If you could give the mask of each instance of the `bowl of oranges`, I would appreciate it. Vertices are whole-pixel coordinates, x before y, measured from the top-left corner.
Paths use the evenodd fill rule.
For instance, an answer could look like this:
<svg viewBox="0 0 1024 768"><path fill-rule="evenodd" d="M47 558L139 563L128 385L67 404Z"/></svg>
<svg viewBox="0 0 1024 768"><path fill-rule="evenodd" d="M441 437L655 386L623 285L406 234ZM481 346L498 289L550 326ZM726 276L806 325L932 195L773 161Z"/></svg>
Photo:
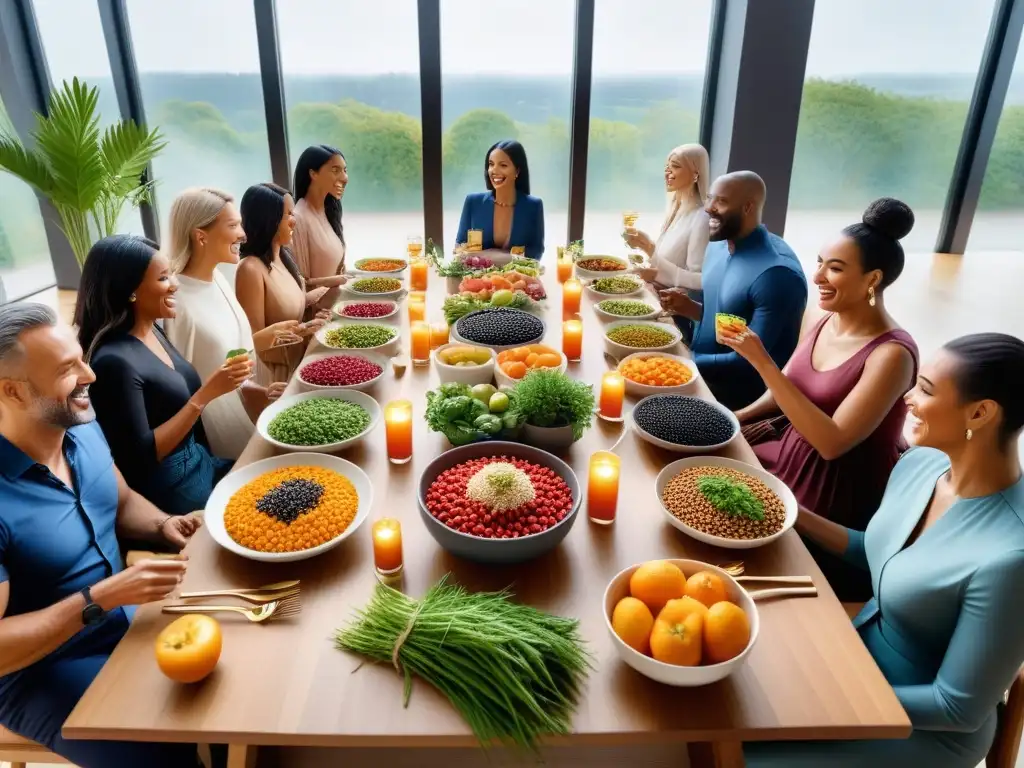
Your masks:
<svg viewBox="0 0 1024 768"><path fill-rule="evenodd" d="M542 344L532 344L501 351L497 356L494 374L498 386L513 386L524 377L529 371L539 369L556 369L563 374L567 368L567 358L563 353L549 346Z"/></svg>
<svg viewBox="0 0 1024 768"><path fill-rule="evenodd" d="M691 360L681 356L668 354L663 352L638 352L627 356L620 361L617 370L624 377L626 393L641 397L656 394L691 392L700 376L696 364Z"/></svg>
<svg viewBox="0 0 1024 768"><path fill-rule="evenodd" d="M629 567L613 578L604 594L604 612L607 627L618 656L642 675L664 684L679 687L693 687L711 684L727 677L743 665L757 639L759 628L757 608L749 594L725 571L710 564L688 559L667 559L651 561Z"/></svg>

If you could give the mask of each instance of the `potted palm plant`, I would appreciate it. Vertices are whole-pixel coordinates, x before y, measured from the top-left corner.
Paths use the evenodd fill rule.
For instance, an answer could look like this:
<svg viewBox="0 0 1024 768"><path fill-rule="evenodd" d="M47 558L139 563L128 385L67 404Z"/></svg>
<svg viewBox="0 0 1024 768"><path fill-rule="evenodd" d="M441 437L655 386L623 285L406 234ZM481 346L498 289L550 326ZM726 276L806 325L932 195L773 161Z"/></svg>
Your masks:
<svg viewBox="0 0 1024 768"><path fill-rule="evenodd" d="M119 216L127 203L135 207L150 198L153 182L144 180L143 174L148 164L167 144L157 129L150 131L130 120L118 121L100 133L97 109L98 90L75 78L71 83L64 81L61 89L50 93L48 116L36 115L36 127L32 134L35 146L28 148L9 130L0 131L0 168L25 181L50 200L60 217L60 225L80 265L95 241L115 232Z"/></svg>

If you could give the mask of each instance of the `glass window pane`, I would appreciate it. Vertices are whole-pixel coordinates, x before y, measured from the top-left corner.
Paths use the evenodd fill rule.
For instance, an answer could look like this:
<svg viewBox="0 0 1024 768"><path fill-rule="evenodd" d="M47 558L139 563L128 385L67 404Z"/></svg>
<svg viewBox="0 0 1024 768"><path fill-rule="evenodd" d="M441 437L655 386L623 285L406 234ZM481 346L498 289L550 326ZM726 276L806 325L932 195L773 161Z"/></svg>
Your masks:
<svg viewBox="0 0 1024 768"><path fill-rule="evenodd" d="M77 0L34 0L34 6L51 80L55 88L61 88L64 81L72 81L75 77L98 89L98 111L101 131L120 119L120 112L113 84L110 66L97 3ZM119 220L119 231L141 234L143 230L140 213L126 203Z"/></svg>
<svg viewBox="0 0 1024 768"><path fill-rule="evenodd" d="M165 221L174 197L187 186L214 186L239 197L249 185L270 180L271 174L253 7L251 0L178 0L172 3L156 3L145 0L128 0L129 20L147 120L161 129L169 143L154 163L159 209Z"/></svg>
<svg viewBox="0 0 1024 768"><path fill-rule="evenodd" d="M292 168L303 150L311 144L328 144L341 150L346 158L349 180L343 199L345 234L349 253L358 256L404 253L407 235L423 234L422 150L417 9L416 0L302 0L277 15L288 116L289 146ZM328 20L339 30L337 35L310 34Z"/></svg>
<svg viewBox="0 0 1024 768"><path fill-rule="evenodd" d="M569 136L574 34L574 2L570 0L519 0L512 11L503 5L472 0L441 0L441 19L444 139L443 144L445 228L445 246L450 250L454 243L464 198L468 193L485 191L485 154L489 146L503 139L518 139L526 149L530 166L531 194L543 199L545 214L545 254L564 242L567 225L569 162Z"/></svg>
<svg viewBox="0 0 1024 768"><path fill-rule="evenodd" d="M1024 45L1018 50L1003 109L986 170L978 208L971 229L968 246L972 250L986 249L990 250L999 249L1019 250L1021 229L1024 222Z"/></svg>
<svg viewBox="0 0 1024 768"><path fill-rule="evenodd" d="M623 210L641 213L636 227L656 237L665 214L664 164L670 151L681 144L697 142L713 0L688 0L685 5L685 23L670 21L664 0L632 0L625 2L596 4L593 67L584 239L590 252L626 253L621 237Z"/></svg>
<svg viewBox="0 0 1024 768"><path fill-rule="evenodd" d="M812 253L841 227L859 220L866 205L879 196L892 196L907 202L915 211L916 225L903 244L913 249L932 250L937 237L941 215L993 9L994 0L931 0L925 13L919 0L816 0L791 187L786 239L801 253Z"/></svg>
<svg viewBox="0 0 1024 768"><path fill-rule="evenodd" d="M0 212L0 303L17 300L54 284L55 278L38 201L30 186L11 174L0 170L0 200L4 200ZM11 136L17 135L1 102L0 105L0 134Z"/></svg>

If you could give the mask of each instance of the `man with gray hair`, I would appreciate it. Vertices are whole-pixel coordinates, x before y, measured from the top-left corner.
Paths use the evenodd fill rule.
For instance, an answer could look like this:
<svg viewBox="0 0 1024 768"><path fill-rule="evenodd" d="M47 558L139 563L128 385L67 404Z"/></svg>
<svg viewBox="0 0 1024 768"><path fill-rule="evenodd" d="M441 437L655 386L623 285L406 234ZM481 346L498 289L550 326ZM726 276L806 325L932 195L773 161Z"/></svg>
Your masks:
<svg viewBox="0 0 1024 768"><path fill-rule="evenodd" d="M43 745L82 768L113 766L163 768L199 766L195 746L70 740L61 737L62 724L127 629L136 605L164 598L176 588L184 575L187 557L147 560L125 569L116 534L182 547L200 524L195 516L173 517L163 513L129 488L114 464L89 400L89 385L96 379L71 328L59 322L53 310L41 304L0 305L0 724Z"/></svg>

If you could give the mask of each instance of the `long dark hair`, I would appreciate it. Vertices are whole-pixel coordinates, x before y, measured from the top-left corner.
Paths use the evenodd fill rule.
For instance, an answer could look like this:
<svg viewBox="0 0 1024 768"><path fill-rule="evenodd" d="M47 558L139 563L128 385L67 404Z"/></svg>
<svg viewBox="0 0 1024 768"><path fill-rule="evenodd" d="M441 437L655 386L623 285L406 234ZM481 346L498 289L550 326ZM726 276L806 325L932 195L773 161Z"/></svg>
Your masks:
<svg viewBox="0 0 1024 768"><path fill-rule="evenodd" d="M310 171L318 171L336 155L345 160L344 154L340 150L329 145L322 144L309 146L301 153L296 164L294 176L294 189L296 203L307 196L311 182ZM343 245L345 245L342 218L342 207L341 200L328 193L324 200L324 208L327 220Z"/></svg>
<svg viewBox="0 0 1024 768"><path fill-rule="evenodd" d="M517 171L515 182L515 188L518 194L530 195L530 178L527 157L524 147L517 140L502 140L491 146L486 153L484 166L486 187L489 191L494 192L494 187L490 179L488 164L491 152L496 149L500 149L507 154Z"/></svg>
<svg viewBox="0 0 1024 768"><path fill-rule="evenodd" d="M136 320L131 297L142 282L158 246L153 240L135 235L117 234L103 238L92 246L83 266L74 315L80 344L88 361L107 338L129 332Z"/></svg>
<svg viewBox="0 0 1024 768"><path fill-rule="evenodd" d="M1003 414L998 436L1000 448L1006 449L1012 440L1024 427L1024 397L1020 390L1020 383L1024 378L1024 341L1008 334L998 333L981 333L963 336L948 342L943 348L958 359L954 380L963 403L991 399L1001 407Z"/></svg>
<svg viewBox="0 0 1024 768"><path fill-rule="evenodd" d="M270 182L249 186L241 199L240 206L242 225L247 240L239 247L242 257L255 256L270 270L273 262L273 240L277 233L285 213L285 197L290 191ZM290 252L285 246L280 249L281 261L299 285L303 287L303 281L296 264Z"/></svg>
<svg viewBox="0 0 1024 768"><path fill-rule="evenodd" d="M904 269L905 255L900 240L908 234L916 223L912 209L902 201L887 197L874 200L863 213L862 222L848 226L842 233L854 240L860 250L863 272L878 270L882 273L879 290L885 289L897 279Z"/></svg>

